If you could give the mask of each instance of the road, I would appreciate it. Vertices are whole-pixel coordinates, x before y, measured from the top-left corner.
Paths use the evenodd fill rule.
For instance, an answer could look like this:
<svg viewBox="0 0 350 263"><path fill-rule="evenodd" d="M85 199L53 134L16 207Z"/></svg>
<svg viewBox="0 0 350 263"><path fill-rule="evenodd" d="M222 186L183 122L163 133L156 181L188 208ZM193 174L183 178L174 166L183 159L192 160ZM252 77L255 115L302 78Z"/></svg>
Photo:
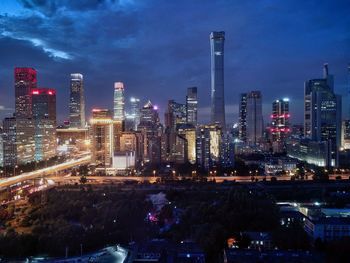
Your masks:
<svg viewBox="0 0 350 263"><path fill-rule="evenodd" d="M131 181L140 182L149 181L147 182L153 183L162 178L158 176L147 176L149 177L141 176L86 176L87 180L91 183L96 184L106 184L114 182L114 183ZM250 176L208 176L206 180L214 180L219 183L226 181L232 181L244 183L244 182L248 183L253 181ZM64 184L70 184L79 183L80 180L80 176L52 176L50 177L55 183ZM287 175L281 176L255 176L253 177L259 181L265 180L270 181L272 177L276 177L278 181L290 181L291 177ZM338 175L330 175L330 180L335 180ZM304 179L308 181L313 180L311 175ZM191 177L179 177L178 180L185 179L191 179ZM341 179L347 179L350 177L347 175L343 175Z"/></svg>
<svg viewBox="0 0 350 263"><path fill-rule="evenodd" d="M149 181L147 182L153 183L162 178L158 176L141 177L143 176L86 176L87 180L91 183L102 184L106 183L135 181L140 182ZM219 183L225 181L248 182L252 182L251 177L249 176L228 176L226 177L213 176L209 177L205 177L209 180L214 180ZM80 178L79 176L51 176L50 179L57 183L74 183L79 182ZM265 178L270 181L272 176L255 176L255 178L261 181ZM279 181L286 180L290 180L290 176L279 176L278 179ZM185 179L191 179L191 177L179 177L178 180ZM312 178L308 178L309 181Z"/></svg>
<svg viewBox="0 0 350 263"><path fill-rule="evenodd" d="M45 168L30 172L24 173L21 174L16 176L3 179L0 180L0 188L5 188L7 187L24 181L42 177L45 177L54 173L67 169L80 165L86 164L90 162L91 160L91 156L89 155L78 159L70 160L66 162Z"/></svg>

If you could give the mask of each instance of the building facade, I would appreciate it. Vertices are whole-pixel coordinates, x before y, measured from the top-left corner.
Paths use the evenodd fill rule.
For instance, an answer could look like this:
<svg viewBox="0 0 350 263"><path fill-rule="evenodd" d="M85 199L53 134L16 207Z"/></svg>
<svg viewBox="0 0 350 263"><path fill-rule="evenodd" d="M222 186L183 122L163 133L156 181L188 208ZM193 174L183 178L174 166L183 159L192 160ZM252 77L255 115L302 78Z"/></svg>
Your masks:
<svg viewBox="0 0 350 263"><path fill-rule="evenodd" d="M85 99L84 92L83 75L79 73L74 73L70 75L70 97L69 110L70 112L69 117L70 123L70 127L75 128L84 128L85 126Z"/></svg>
<svg viewBox="0 0 350 263"><path fill-rule="evenodd" d="M272 104L271 125L270 130L273 149L274 152L281 152L285 151L285 143L290 133L290 124L289 101L288 97L283 99L279 99L275 100Z"/></svg>
<svg viewBox="0 0 350 263"><path fill-rule="evenodd" d="M262 103L262 96L260 91L251 91L251 92L247 94L247 100L246 123L246 130L247 142L254 145L258 144L261 140L263 135L263 126Z"/></svg>
<svg viewBox="0 0 350 263"><path fill-rule="evenodd" d="M224 85L224 50L225 32L221 31L222 32L211 32L210 36L211 56L211 123L218 123L221 127L225 128L226 124L225 119L225 108Z"/></svg>
<svg viewBox="0 0 350 263"><path fill-rule="evenodd" d="M91 140L92 162L99 168L104 168L111 167L113 164L114 148L113 150L114 142L113 123L112 112L107 109L92 109L91 130Z"/></svg>
<svg viewBox="0 0 350 263"><path fill-rule="evenodd" d="M121 82L115 82L114 85L114 117L113 115L114 120L123 121L125 120L125 105L124 88L124 84Z"/></svg>
<svg viewBox="0 0 350 263"><path fill-rule="evenodd" d="M247 140L247 93L244 93L240 95L239 112L239 128L238 137L241 141L246 142Z"/></svg>
<svg viewBox="0 0 350 263"><path fill-rule="evenodd" d="M198 104L197 91L197 87L191 87L187 89L186 104L186 111L187 123L191 124L195 126L197 125L197 116Z"/></svg>
<svg viewBox="0 0 350 263"><path fill-rule="evenodd" d="M339 157L339 152L341 141L341 117L342 115L341 96L335 94L334 91L333 76L328 74L328 67L327 63L324 67L324 78L320 79L313 79L305 82L304 103L305 104L304 111L304 133L305 137L315 141L321 142L324 141L329 143L330 147L330 165L338 167Z"/></svg>
<svg viewBox="0 0 350 263"><path fill-rule="evenodd" d="M32 90L33 117L34 122L35 158L36 161L48 160L56 155L57 146L56 125L56 90L52 89L42 88Z"/></svg>

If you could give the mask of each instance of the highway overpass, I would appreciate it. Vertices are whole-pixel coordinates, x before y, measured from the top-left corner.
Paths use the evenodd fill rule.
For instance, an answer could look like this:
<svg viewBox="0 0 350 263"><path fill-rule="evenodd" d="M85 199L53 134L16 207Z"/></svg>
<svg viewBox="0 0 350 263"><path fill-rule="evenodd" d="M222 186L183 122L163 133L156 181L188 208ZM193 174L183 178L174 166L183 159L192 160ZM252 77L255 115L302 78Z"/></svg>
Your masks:
<svg viewBox="0 0 350 263"><path fill-rule="evenodd" d="M51 175L54 173L77 166L87 164L91 162L91 157L90 155L79 158L67 161L63 163L52 166L34 171L20 174L20 175L15 176L2 179L0 179L0 189L2 189L21 182L34 179Z"/></svg>

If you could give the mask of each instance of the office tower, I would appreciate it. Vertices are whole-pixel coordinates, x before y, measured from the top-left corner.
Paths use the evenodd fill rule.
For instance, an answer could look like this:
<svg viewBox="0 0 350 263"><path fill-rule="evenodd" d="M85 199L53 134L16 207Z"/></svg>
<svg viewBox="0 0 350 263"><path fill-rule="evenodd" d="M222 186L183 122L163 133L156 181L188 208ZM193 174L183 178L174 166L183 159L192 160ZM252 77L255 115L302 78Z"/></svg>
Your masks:
<svg viewBox="0 0 350 263"><path fill-rule="evenodd" d="M15 68L14 72L15 78L15 105L16 127L17 162L16 164L23 164L28 163L34 161L34 153L35 149L34 140L34 126L32 118L32 90L36 88L37 82L37 77L36 70L32 68Z"/></svg>
<svg viewBox="0 0 350 263"><path fill-rule="evenodd" d="M350 120L344 120L342 123L342 140L341 147L346 150L349 150L350 148Z"/></svg>
<svg viewBox="0 0 350 263"><path fill-rule="evenodd" d="M130 99L131 111L131 115L133 119L133 128L136 132L138 126L140 122L140 100L138 98L132 97Z"/></svg>
<svg viewBox="0 0 350 263"><path fill-rule="evenodd" d="M211 54L211 119L212 123L217 123L221 125L225 130L225 112L224 89L224 50L225 32L221 31L222 32L211 32L210 36Z"/></svg>
<svg viewBox="0 0 350 263"><path fill-rule="evenodd" d="M234 160L234 148L235 150L234 138L232 134L228 132L222 135L221 147L220 152L220 161L221 167L228 168L233 168L235 163Z"/></svg>
<svg viewBox="0 0 350 263"><path fill-rule="evenodd" d="M207 170L219 164L220 158L220 149L222 141L222 127L218 124L213 124L211 125L203 125L199 126L197 130L196 147L196 161L198 166L206 170Z"/></svg>
<svg viewBox="0 0 350 263"><path fill-rule="evenodd" d="M197 110L198 106L197 91L197 87L191 87L187 89L186 104L186 111L187 123L191 124L195 126L197 125Z"/></svg>
<svg viewBox="0 0 350 263"><path fill-rule="evenodd" d="M247 93L244 93L240 95L239 112L239 131L238 136L241 141L246 142L247 138Z"/></svg>
<svg viewBox="0 0 350 263"><path fill-rule="evenodd" d="M114 143L113 142L113 124L114 122L112 118L112 114L110 110L106 109L92 109L91 130L91 141L92 161L98 168L102 168L111 167L113 163L112 162L114 150L113 147Z"/></svg>
<svg viewBox="0 0 350 263"><path fill-rule="evenodd" d="M272 138L272 143L274 152L283 152L285 149L285 143L286 139L290 133L290 125L289 118L290 120L289 105L289 99L287 98L275 100L272 104L271 124L270 131Z"/></svg>
<svg viewBox="0 0 350 263"><path fill-rule="evenodd" d="M17 163L17 149L16 136L16 118L14 117L8 117L3 120L3 132L2 136L3 140L3 163L4 167L12 167L16 165Z"/></svg>
<svg viewBox="0 0 350 263"><path fill-rule="evenodd" d="M114 85L114 120L123 121L125 120L125 107L124 88L124 84L121 82L115 82Z"/></svg>
<svg viewBox="0 0 350 263"><path fill-rule="evenodd" d="M262 104L262 96L260 91L252 91L247 94L247 100L246 123L246 131L247 139L248 143L255 145L261 141L263 133L263 127Z"/></svg>
<svg viewBox="0 0 350 263"><path fill-rule="evenodd" d="M79 73L75 73L70 75L70 102L69 107L70 113L69 117L70 121L70 127L75 128L84 128L85 126L85 99L84 94L83 75Z"/></svg>
<svg viewBox="0 0 350 263"><path fill-rule="evenodd" d="M167 111L165 114L165 126L169 128L172 132L176 132L177 126L181 124L185 124L187 122L186 111L186 105L184 104L178 103L173 100L169 100L168 102L168 106Z"/></svg>
<svg viewBox="0 0 350 263"><path fill-rule="evenodd" d="M142 139L142 135L140 132L136 131L131 131L129 132L123 132L120 138L120 151L123 152L133 152L135 156L135 158L136 164L141 162L143 158L142 149L143 151Z"/></svg>
<svg viewBox="0 0 350 263"><path fill-rule="evenodd" d="M180 135L186 139L187 143L187 159L191 164L195 164L196 162L196 128L192 126L193 127L186 125L188 126L184 126L180 127L178 131L179 135Z"/></svg>
<svg viewBox="0 0 350 263"><path fill-rule="evenodd" d="M142 132L143 137L143 141L144 149L143 153L145 162L158 163L161 161L161 142L160 125L159 120L158 107L153 105L149 100L143 107L140 111L140 123L137 129Z"/></svg>
<svg viewBox="0 0 350 263"><path fill-rule="evenodd" d="M329 142L330 158L327 166L338 166L338 153L341 141L341 97L333 92L333 77L328 74L328 66L324 65L324 78L320 79L312 79L305 82L304 99L304 133L305 137L318 142Z"/></svg>
<svg viewBox="0 0 350 263"><path fill-rule="evenodd" d="M16 118L20 118L23 119L28 118L32 118L32 97L31 95L32 89L36 88L37 84L37 73L35 69L31 68L15 68L14 72L15 78L15 106Z"/></svg>
<svg viewBox="0 0 350 263"><path fill-rule="evenodd" d="M47 160L55 156L56 156L57 143L56 128L56 90L53 89L43 88L32 89L32 98L34 127L35 153L35 160L38 161Z"/></svg>

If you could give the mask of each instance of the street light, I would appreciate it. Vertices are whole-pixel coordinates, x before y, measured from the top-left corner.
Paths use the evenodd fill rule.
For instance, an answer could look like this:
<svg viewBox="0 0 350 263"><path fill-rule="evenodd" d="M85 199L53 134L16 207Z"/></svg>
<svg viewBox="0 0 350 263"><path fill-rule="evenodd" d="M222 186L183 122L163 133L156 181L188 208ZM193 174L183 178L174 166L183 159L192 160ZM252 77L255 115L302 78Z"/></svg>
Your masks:
<svg viewBox="0 0 350 263"><path fill-rule="evenodd" d="M16 168L18 168L18 165L15 165L13 171L13 176L15 176Z"/></svg>

